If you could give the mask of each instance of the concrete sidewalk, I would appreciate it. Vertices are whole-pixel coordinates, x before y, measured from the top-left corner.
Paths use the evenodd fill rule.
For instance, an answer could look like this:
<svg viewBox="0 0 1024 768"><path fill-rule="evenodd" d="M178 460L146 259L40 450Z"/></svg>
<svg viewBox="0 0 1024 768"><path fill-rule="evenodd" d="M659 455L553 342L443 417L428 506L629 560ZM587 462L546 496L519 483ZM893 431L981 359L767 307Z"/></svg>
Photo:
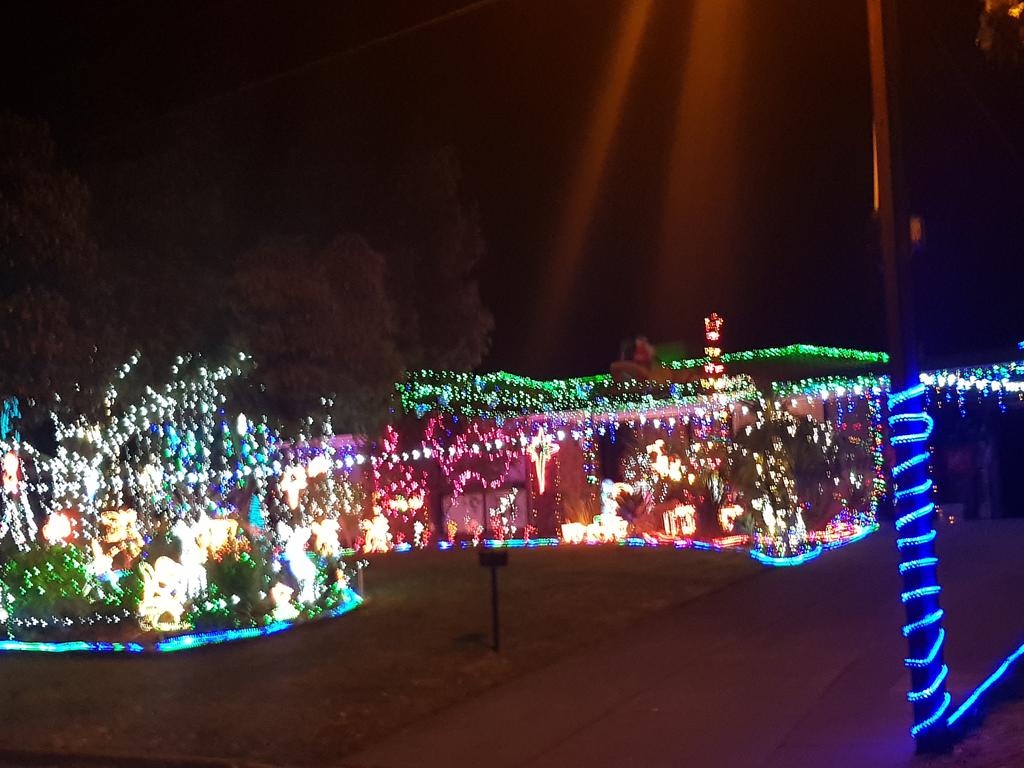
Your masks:
<svg viewBox="0 0 1024 768"><path fill-rule="evenodd" d="M896 549L890 532L885 531L855 545L829 554L800 568L770 570L636 626L630 633L445 711L348 760L347 765L370 768L488 765L493 768L568 766L692 766L786 768L827 765L831 768L907 766L913 761L905 669ZM996 521L940 528L940 577L944 580L951 690L956 704L1024 637L1024 615L1016 587L1024 568L1018 555L1024 540L1024 521Z"/></svg>

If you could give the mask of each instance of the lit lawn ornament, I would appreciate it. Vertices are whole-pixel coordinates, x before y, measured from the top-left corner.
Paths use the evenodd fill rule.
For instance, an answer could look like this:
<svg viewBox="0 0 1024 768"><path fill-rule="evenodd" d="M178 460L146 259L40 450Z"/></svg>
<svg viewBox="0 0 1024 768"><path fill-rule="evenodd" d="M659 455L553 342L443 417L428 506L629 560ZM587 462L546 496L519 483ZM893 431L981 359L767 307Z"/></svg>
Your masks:
<svg viewBox="0 0 1024 768"><path fill-rule="evenodd" d="M105 553L99 543L95 539L90 543L91 555L91 559L87 567L87 571L98 578L114 579L115 572L112 569L113 563L113 559Z"/></svg>
<svg viewBox="0 0 1024 768"><path fill-rule="evenodd" d="M767 496L751 501L752 508L760 512L766 531L758 540L760 547L775 555L789 556L803 551L807 543L807 530L801 512L784 509L776 509Z"/></svg>
<svg viewBox="0 0 1024 768"><path fill-rule="evenodd" d="M287 621L292 620L298 617L299 613L292 602L293 589L285 584L278 582L273 587L270 594L274 604L273 617L279 621Z"/></svg>
<svg viewBox="0 0 1024 768"><path fill-rule="evenodd" d="M17 453L13 451L8 451L3 458L2 471L2 478L3 488L6 493L11 496L18 496L20 493L21 483L20 460Z"/></svg>
<svg viewBox="0 0 1024 768"><path fill-rule="evenodd" d="M207 587L207 575L205 564L208 558L206 548L199 543L197 533L198 524L190 525L179 519L172 528L173 535L178 538L181 546L181 554L180 563L183 575L183 585L184 593L189 597L194 597Z"/></svg>
<svg viewBox="0 0 1024 768"><path fill-rule="evenodd" d="M312 523L311 528L314 539L314 547L318 553L326 557L336 557L340 551L339 532L339 523L332 519L325 519Z"/></svg>
<svg viewBox="0 0 1024 768"><path fill-rule="evenodd" d="M310 460L306 468L306 474L307 478L316 478L326 475L331 469L331 461L326 454L318 454Z"/></svg>
<svg viewBox="0 0 1024 768"><path fill-rule="evenodd" d="M735 528L735 523L737 519L743 516L744 510L741 506L734 504L721 507L719 511L719 523L724 533L732 533Z"/></svg>
<svg viewBox="0 0 1024 768"><path fill-rule="evenodd" d="M582 523L574 522L562 524L561 529L563 542L571 544L578 544L582 543L586 537L587 530L587 526Z"/></svg>
<svg viewBox="0 0 1024 768"><path fill-rule="evenodd" d="M391 547L392 536L389 530L389 524L387 518L378 513L371 519L360 520L359 527L364 532L364 540L363 549L364 553L384 553L389 551Z"/></svg>
<svg viewBox="0 0 1024 768"><path fill-rule="evenodd" d="M541 426L538 432L533 435L527 448L527 452L534 466L537 479L538 491L541 496L545 493L546 481L546 468L549 461L559 450L560 446L554 441L554 436L546 432L545 427Z"/></svg>
<svg viewBox="0 0 1024 768"><path fill-rule="evenodd" d="M100 512L100 522L104 530L102 541L106 546L105 554L114 560L120 557L124 562L125 567L129 567L141 551L143 545L143 541L137 527L137 512L129 509L113 509Z"/></svg>
<svg viewBox="0 0 1024 768"><path fill-rule="evenodd" d="M517 530L516 521L517 509L516 504L519 492L513 489L501 497L496 508L487 509L491 537L502 539L514 538Z"/></svg>
<svg viewBox="0 0 1024 768"><path fill-rule="evenodd" d="M665 530L670 536L687 538L693 536L697 531L696 509L693 505L680 503L664 513Z"/></svg>
<svg viewBox="0 0 1024 768"><path fill-rule="evenodd" d="M286 469L279 483L280 488L285 495L286 502L291 510L295 510L298 506L301 491L307 488L308 484L306 471L302 466L294 465Z"/></svg>
<svg viewBox="0 0 1024 768"><path fill-rule="evenodd" d="M4 455L2 467L2 480L4 492L3 512L0 516L0 539L4 538L9 531L19 549L26 550L36 535L37 530L29 499L29 494L23 492L24 483L20 458L15 451L9 451Z"/></svg>
<svg viewBox="0 0 1024 768"><path fill-rule="evenodd" d="M652 470L663 479L674 482L681 482L683 478L683 467L682 462L678 457L666 455L665 440L659 439L646 447Z"/></svg>
<svg viewBox="0 0 1024 768"><path fill-rule="evenodd" d="M207 557L218 559L227 553L236 551L237 547L238 522L231 518L214 518L204 515L192 526L192 531L198 546L205 550Z"/></svg>
<svg viewBox="0 0 1024 768"><path fill-rule="evenodd" d="M184 603L186 599L186 572L183 566L170 558L161 556L153 565L143 562L140 567L143 583L143 594L138 609L140 625L145 630L170 631L181 628L181 617L184 612Z"/></svg>
<svg viewBox="0 0 1024 768"><path fill-rule="evenodd" d="M621 540L628 536L628 522L618 514L619 503L618 499L622 493L628 494L633 492L632 486L626 483L618 483L605 479L602 484L602 512L594 517L594 521L586 527L585 540L599 542L609 542Z"/></svg>
<svg viewBox="0 0 1024 768"><path fill-rule="evenodd" d="M141 472L139 478L139 483L142 489L147 493L151 495L156 495L161 491L164 480L164 476L162 468L154 461L145 466Z"/></svg>
<svg viewBox="0 0 1024 768"><path fill-rule="evenodd" d="M391 497L385 500L385 505L388 511L395 514L402 514L415 513L424 507L425 498L422 492L407 497L400 495Z"/></svg>
<svg viewBox="0 0 1024 768"><path fill-rule="evenodd" d="M278 523L278 534L285 543L283 555L293 576L299 584L298 602L311 603L315 601L315 593L316 567L306 554L306 546L312 534L309 528L298 526L293 529L283 523Z"/></svg>
<svg viewBox="0 0 1024 768"><path fill-rule="evenodd" d="M66 512L56 512L50 514L42 529L42 533L45 540L51 545L59 545L68 543L74 534L74 527L76 522Z"/></svg>
<svg viewBox="0 0 1024 768"><path fill-rule="evenodd" d="M617 512L596 514L593 522L586 527L586 539L589 541L606 543L625 539L628 535L628 521L620 517Z"/></svg>

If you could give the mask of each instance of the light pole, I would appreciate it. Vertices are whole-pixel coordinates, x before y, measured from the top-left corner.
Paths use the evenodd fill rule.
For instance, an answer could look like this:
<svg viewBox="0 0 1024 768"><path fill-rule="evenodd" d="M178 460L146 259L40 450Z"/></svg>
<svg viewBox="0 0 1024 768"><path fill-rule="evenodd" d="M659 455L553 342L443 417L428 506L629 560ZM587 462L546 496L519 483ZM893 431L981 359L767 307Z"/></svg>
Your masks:
<svg viewBox="0 0 1024 768"><path fill-rule="evenodd" d="M913 708L913 734L920 752L940 749L949 741L945 717L951 700L944 684L949 671L943 661L944 633L936 572L934 506L930 501L932 483L928 475L929 455L927 441L934 424L923 408L923 388L920 384L913 307L913 273L911 261L910 228L899 143L897 0L867 0L875 153L876 202L884 267L888 339L890 356L889 439L895 461L892 468L897 534L906 622L902 630L908 644L907 664L912 685L907 697Z"/></svg>

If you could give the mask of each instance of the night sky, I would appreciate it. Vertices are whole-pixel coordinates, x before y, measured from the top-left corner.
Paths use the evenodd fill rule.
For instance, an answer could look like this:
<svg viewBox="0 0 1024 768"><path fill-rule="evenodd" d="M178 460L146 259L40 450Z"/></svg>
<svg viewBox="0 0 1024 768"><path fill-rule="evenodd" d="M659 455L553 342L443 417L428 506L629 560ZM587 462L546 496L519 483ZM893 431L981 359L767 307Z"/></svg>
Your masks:
<svg viewBox="0 0 1024 768"><path fill-rule="evenodd" d="M871 165L870 102L864 0L637 0L387 0L294 4L227 0L191 4L40 2L3 26L4 88L0 109L50 121L65 161L97 189L110 184L107 168L156 154L200 169L192 180L199 202L213 186L231 246L267 232L320 233L344 227L342 199L358 197L360 182L417 148L452 145L462 161L466 192L477 201L489 253L479 269L483 296L497 319L493 347L484 367L547 376L605 371L624 337L639 332L699 351L702 316L714 309L726 317L725 349L804 342L883 348L880 267L870 245ZM929 246L921 258L919 314L924 351L932 358L1006 347L1024 337L1019 295L1024 269L1024 71L988 63L974 45L978 4L972 0L905 0L903 7L905 127L913 208L925 217ZM615 58L632 13L649 6L599 168L590 154L603 100L614 96ZM585 226L566 273L564 238L573 203L589 178ZM393 33L468 5L469 10L391 38Z"/></svg>

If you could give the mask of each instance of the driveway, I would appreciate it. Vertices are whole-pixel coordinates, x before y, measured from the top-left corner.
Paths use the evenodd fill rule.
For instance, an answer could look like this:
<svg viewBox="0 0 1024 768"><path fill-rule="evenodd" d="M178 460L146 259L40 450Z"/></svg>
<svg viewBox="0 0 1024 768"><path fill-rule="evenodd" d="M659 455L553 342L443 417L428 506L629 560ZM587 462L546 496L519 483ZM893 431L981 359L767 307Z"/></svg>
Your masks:
<svg viewBox="0 0 1024 768"><path fill-rule="evenodd" d="M906 674L896 548L889 528L798 568L774 568L637 625L631 632L425 720L349 760L347 765L369 768L480 766L495 768L708 766L752 768L907 766L913 762ZM1024 568L1019 553L1024 540L1024 520L942 525L939 543L948 635L946 654L955 704L1024 638L1024 620L1019 587Z"/></svg>

